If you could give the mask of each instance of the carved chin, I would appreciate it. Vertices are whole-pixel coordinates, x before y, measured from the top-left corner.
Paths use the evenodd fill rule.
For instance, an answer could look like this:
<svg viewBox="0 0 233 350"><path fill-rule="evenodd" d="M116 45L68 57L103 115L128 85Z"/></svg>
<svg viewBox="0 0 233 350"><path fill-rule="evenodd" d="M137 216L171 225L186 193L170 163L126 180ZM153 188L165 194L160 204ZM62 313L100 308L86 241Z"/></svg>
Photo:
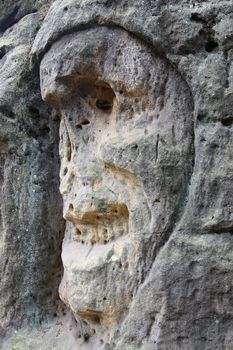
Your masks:
<svg viewBox="0 0 233 350"><path fill-rule="evenodd" d="M59 288L59 294L64 303L69 306L74 313L87 321L96 323L98 319L102 323L117 322L119 318L123 314L129 303L132 295L132 285L130 285L129 270L129 264L123 260L127 250L127 244L121 237L118 240L111 244L100 246L95 245L91 247L82 244L78 242L69 242L63 249L62 257L64 266L64 275Z"/></svg>

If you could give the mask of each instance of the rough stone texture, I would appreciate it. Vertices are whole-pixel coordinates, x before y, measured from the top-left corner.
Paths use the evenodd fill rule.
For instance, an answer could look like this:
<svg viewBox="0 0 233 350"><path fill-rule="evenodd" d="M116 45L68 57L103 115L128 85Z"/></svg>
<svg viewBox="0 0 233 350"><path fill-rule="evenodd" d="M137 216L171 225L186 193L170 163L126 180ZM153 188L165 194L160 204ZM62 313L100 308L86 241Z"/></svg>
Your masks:
<svg viewBox="0 0 233 350"><path fill-rule="evenodd" d="M119 320L123 315L133 297L133 293L144 279L159 248L165 241L175 222L179 208L186 192L192 169L193 159L192 155L193 145L192 99L188 87L166 61L155 56L152 50L138 40L121 30L101 27L66 36L56 43L44 58L41 64L41 86L43 98L54 106L62 118L60 130L61 180L60 188L64 202L64 218L72 223L67 225L62 256L64 268L64 275L60 288L60 296L69 305L72 310L90 323L110 324Z"/></svg>
<svg viewBox="0 0 233 350"><path fill-rule="evenodd" d="M92 0L58 0L53 3L37 35L42 11L25 17L0 37L0 50L1 176L1 263L0 302L2 333L7 332L2 349L39 349L200 350L231 350L233 346L232 276L233 266L232 124L233 96L233 6L231 1L141 0L102 1ZM62 281L57 274L61 273L60 244L64 235L58 184L58 143L60 143L60 188L64 203L64 217L67 221L62 255L64 270ZM11 15L16 3L22 4L19 17L34 11L35 3L15 2L2 5L1 24ZM64 306L54 304L59 281L61 298L76 317L75 322ZM42 98L54 108L53 112L39 97L39 70ZM59 142L57 131L59 124L54 115L61 117ZM29 54L32 43L31 64L29 69ZM18 333L10 334L18 326Z"/></svg>
<svg viewBox="0 0 233 350"><path fill-rule="evenodd" d="M40 10L43 13L47 12L48 9L52 2L52 0L29 0L25 1L21 0L1 0L0 5L0 34L4 33L7 29L11 27L16 23L22 18L27 15L33 13L35 13Z"/></svg>
<svg viewBox="0 0 233 350"><path fill-rule="evenodd" d="M62 205L58 190L58 174L59 169L57 145L59 121L52 117L51 110L41 101L38 80L29 67L30 63L29 51L39 23L38 14L30 14L21 19L14 27L9 29L0 39L0 77L1 81L0 92L0 156L1 162L0 179L0 196L1 200L0 221L1 232L0 239L0 329L1 337L12 328L19 327L23 325L39 325L45 319L56 312L58 299L57 287L62 273L62 268L59 253L61 249L64 227L62 216Z"/></svg>

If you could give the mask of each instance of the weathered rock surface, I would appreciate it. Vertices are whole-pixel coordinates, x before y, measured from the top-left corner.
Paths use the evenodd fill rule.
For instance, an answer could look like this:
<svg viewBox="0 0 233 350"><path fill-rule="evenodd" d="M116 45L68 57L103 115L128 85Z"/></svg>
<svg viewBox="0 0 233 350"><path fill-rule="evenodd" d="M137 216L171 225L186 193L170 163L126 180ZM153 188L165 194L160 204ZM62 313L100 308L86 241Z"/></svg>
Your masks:
<svg viewBox="0 0 233 350"><path fill-rule="evenodd" d="M56 312L58 299L57 294L57 287L62 271L60 259L58 253L61 248L64 226L62 218L62 205L58 190L58 175L59 167L58 162L57 139L58 121L52 117L51 112L42 102L38 86L38 80L29 67L30 63L29 53L39 22L38 14L29 14L22 19L14 27L9 29L0 39L1 64L0 69L1 84L0 89L0 136L1 178L0 187L1 199L0 274L1 278L0 309L0 326L1 336L12 328L30 324L40 325L44 318Z"/></svg>
<svg viewBox="0 0 233 350"><path fill-rule="evenodd" d="M228 1L137 1L55 0L45 18L50 1L12 1L0 4L0 82L0 160L1 215L0 256L0 320L3 349L46 349L193 350L231 350L233 346L232 276L233 272L233 191L232 187L233 105L233 4ZM63 215L66 221L66 230L62 216L62 200L59 194L59 170L60 174L60 189L63 199ZM64 306L58 299L58 290Z"/></svg>

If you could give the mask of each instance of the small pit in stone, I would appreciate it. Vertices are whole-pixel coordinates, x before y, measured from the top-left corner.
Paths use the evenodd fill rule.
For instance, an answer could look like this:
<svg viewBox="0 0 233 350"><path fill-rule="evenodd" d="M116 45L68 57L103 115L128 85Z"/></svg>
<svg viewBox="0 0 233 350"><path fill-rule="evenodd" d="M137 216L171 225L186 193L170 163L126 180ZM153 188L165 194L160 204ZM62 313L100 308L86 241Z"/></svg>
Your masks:
<svg viewBox="0 0 233 350"><path fill-rule="evenodd" d="M221 121L223 126L228 127L232 126L233 124L233 117L229 117L231 116L227 117L226 117L222 120Z"/></svg>
<svg viewBox="0 0 233 350"><path fill-rule="evenodd" d="M83 126L91 124L89 123L91 122L87 119L84 119L80 121L81 122L77 124L76 127L77 129L81 129L82 131L83 127Z"/></svg>
<svg viewBox="0 0 233 350"><path fill-rule="evenodd" d="M100 324L100 317L98 315L94 315L90 318L92 322L92 323L96 324Z"/></svg>
<svg viewBox="0 0 233 350"><path fill-rule="evenodd" d="M67 160L70 162L71 161L72 151L70 139L68 137L67 144L67 150L66 154L67 156Z"/></svg>
<svg viewBox="0 0 233 350"><path fill-rule="evenodd" d="M200 14L195 12L193 13L192 13L190 18L191 20L192 21L206 24L208 22L203 18L202 18Z"/></svg>
<svg viewBox="0 0 233 350"><path fill-rule="evenodd" d="M211 40L207 42L205 46L205 50L210 53L211 52L212 52L216 49L217 49L219 45L218 44L216 41L212 40Z"/></svg>
<svg viewBox="0 0 233 350"><path fill-rule="evenodd" d="M81 231L77 228L75 230L75 234L76 236L80 236L81 235Z"/></svg>
<svg viewBox="0 0 233 350"><path fill-rule="evenodd" d="M99 100L99 98L96 102L96 107L101 110L104 111L110 111L112 108L112 103L106 100Z"/></svg>
<svg viewBox="0 0 233 350"><path fill-rule="evenodd" d="M73 204L70 204L69 207L69 211L73 211L74 209L74 208Z"/></svg>

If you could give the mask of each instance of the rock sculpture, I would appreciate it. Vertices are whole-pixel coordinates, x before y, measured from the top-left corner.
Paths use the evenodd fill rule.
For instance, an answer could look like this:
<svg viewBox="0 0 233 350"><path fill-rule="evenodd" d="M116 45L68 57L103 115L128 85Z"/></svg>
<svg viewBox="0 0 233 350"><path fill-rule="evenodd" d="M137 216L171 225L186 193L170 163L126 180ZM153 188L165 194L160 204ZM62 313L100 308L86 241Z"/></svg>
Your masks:
<svg viewBox="0 0 233 350"><path fill-rule="evenodd" d="M2 349L123 350L211 350L231 350L233 346L232 275L233 270L232 211L232 75L232 6L229 1L209 2L122 0L117 2L88 0L27 1L18 0L0 4L0 118L1 199L0 234L0 333ZM59 194L59 167L61 199Z"/></svg>
<svg viewBox="0 0 233 350"><path fill-rule="evenodd" d="M188 87L177 72L163 59L156 56L153 51L142 42L121 29L96 28L65 36L53 45L42 61L40 70L42 95L45 100L53 106L61 116L60 141L61 170L60 175L61 183L60 188L64 202L64 218L68 220L62 255L64 267L64 274L60 289L60 296L75 313L85 319L108 324L122 317L132 299L135 288L142 283L150 267L157 250L166 240L176 220L180 203L183 199L190 179L192 164L192 101Z"/></svg>

